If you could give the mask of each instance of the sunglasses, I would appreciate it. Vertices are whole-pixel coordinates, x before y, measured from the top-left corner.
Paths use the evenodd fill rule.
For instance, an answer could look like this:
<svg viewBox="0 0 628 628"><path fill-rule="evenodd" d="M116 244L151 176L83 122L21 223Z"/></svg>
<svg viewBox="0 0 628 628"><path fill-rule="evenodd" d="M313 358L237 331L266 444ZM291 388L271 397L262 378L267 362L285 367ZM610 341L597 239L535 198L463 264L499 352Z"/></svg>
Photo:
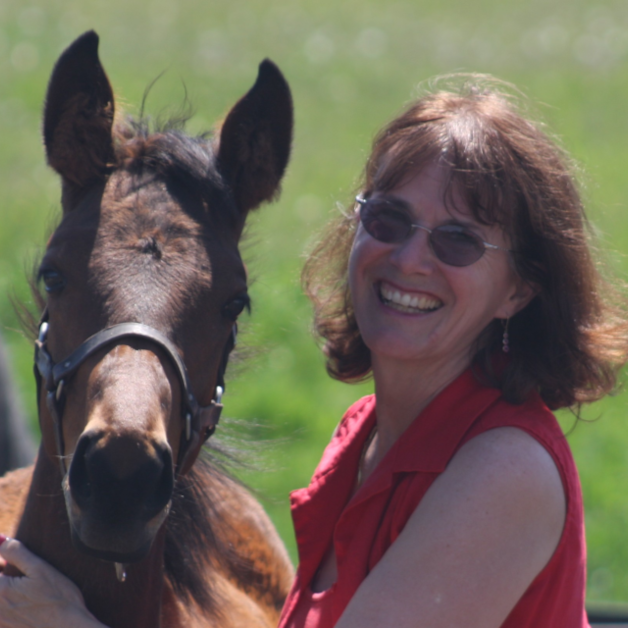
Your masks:
<svg viewBox="0 0 628 628"><path fill-rule="evenodd" d="M479 260L487 249L492 249L506 251L510 250L483 241L480 237L464 226L447 224L431 229L412 222L408 214L401 210L392 202L385 199L365 199L359 196L355 199L359 206L359 214L360 220L366 232L375 239L383 243L396 244L402 243L410 237L414 229L426 230L431 248L437 258L442 262L451 266L462 267L470 265Z"/></svg>

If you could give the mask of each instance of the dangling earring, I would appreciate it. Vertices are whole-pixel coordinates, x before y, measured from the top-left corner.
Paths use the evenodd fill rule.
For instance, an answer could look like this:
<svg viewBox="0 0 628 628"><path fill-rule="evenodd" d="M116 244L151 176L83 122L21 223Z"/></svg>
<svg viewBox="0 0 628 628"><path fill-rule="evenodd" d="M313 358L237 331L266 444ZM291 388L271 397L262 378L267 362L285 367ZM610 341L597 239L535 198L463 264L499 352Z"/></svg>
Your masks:
<svg viewBox="0 0 628 628"><path fill-rule="evenodd" d="M502 339L502 349L503 353L508 353L510 349L509 344L509 339L508 328L509 318L507 318L503 324L504 324L504 329Z"/></svg>

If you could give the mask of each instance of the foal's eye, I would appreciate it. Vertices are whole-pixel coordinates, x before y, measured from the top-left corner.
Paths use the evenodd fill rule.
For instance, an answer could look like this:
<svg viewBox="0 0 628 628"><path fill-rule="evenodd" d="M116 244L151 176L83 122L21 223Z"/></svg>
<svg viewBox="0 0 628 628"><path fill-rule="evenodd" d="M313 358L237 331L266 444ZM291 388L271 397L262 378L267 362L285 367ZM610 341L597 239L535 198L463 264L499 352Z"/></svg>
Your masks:
<svg viewBox="0 0 628 628"><path fill-rule="evenodd" d="M251 306L250 298L247 293L242 293L227 303L223 308L223 315L233 321L235 321L240 314L245 308L249 311Z"/></svg>
<svg viewBox="0 0 628 628"><path fill-rule="evenodd" d="M39 270L38 278L43 281L46 292L51 293L62 291L66 284L66 280L62 273L51 267L44 267Z"/></svg>

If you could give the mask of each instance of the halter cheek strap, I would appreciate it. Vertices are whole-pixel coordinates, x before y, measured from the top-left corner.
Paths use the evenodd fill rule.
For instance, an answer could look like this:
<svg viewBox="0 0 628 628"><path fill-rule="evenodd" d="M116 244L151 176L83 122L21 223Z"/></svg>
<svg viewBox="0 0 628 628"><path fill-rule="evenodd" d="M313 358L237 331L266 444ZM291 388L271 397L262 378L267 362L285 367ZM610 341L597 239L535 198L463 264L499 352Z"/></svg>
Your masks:
<svg viewBox="0 0 628 628"><path fill-rule="evenodd" d="M62 419L65 402L64 386L73 376L82 363L90 356L103 347L123 338L141 338L155 344L166 354L175 370L181 388L182 412L185 422L183 445L179 447L177 466L180 473L190 455L189 454L209 438L214 432L219 420L222 408L221 401L225 386L224 377L229 355L235 345L237 333L236 323L224 349L218 373L216 390L214 397L208 406L200 406L192 391L186 367L177 350L170 340L154 328L138 323L125 323L112 326L98 332L83 342L78 348L62 361L55 363L47 349L46 340L49 326L46 311L40 325L38 338L35 343L35 374L39 399L42 384L46 389L46 403L53 420L57 453L59 457L62 475L66 473L64 458L64 445Z"/></svg>

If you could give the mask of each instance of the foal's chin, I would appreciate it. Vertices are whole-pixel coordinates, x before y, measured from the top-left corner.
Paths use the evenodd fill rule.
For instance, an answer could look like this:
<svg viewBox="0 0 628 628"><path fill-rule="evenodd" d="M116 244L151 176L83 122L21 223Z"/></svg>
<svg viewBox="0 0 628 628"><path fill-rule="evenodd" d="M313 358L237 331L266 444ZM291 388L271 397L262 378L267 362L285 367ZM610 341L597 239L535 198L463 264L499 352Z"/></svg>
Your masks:
<svg viewBox="0 0 628 628"><path fill-rule="evenodd" d="M148 555L157 534L168 514L170 507L170 503L156 516L147 521L139 517L135 517L119 521L110 521L103 523L102 513L85 511L80 509L73 500L69 491L64 491L66 500L66 506L70 523L72 543L79 552L103 560L122 563L132 563L140 561Z"/></svg>

